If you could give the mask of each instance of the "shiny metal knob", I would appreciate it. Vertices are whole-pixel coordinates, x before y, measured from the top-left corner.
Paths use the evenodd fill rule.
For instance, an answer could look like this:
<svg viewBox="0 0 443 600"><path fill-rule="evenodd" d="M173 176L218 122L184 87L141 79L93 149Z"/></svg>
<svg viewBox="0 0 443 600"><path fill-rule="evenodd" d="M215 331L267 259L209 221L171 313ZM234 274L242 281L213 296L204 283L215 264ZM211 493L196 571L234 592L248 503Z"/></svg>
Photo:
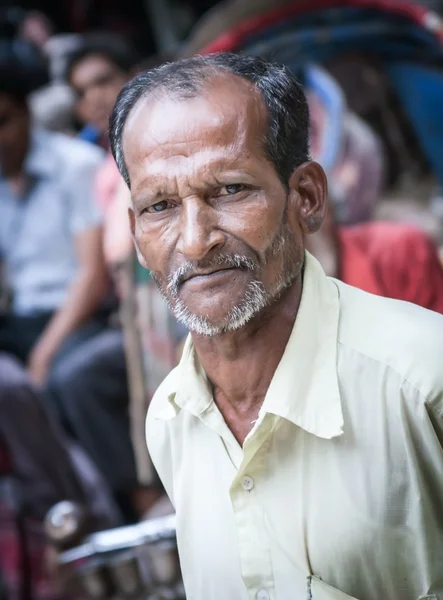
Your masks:
<svg viewBox="0 0 443 600"><path fill-rule="evenodd" d="M88 519L85 509L79 504L69 501L64 501L55 505L48 513L45 520L45 532L50 542L55 545L58 549L67 549L79 543L87 534Z"/></svg>

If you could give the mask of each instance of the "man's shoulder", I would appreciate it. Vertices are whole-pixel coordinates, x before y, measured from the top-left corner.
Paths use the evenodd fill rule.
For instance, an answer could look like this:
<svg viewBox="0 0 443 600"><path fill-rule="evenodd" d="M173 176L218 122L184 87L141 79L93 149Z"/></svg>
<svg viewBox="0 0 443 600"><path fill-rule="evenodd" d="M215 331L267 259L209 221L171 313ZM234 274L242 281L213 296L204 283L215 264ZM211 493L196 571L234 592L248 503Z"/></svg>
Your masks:
<svg viewBox="0 0 443 600"><path fill-rule="evenodd" d="M61 160L66 168L71 168L75 170L82 167L92 166L92 167L101 165L106 157L104 151L90 143L69 136L62 133L50 132L38 132L40 143L45 144L49 150L56 154L59 160Z"/></svg>
<svg viewBox="0 0 443 600"><path fill-rule="evenodd" d="M441 358L443 354L443 316L437 313L407 302L376 296L340 282L336 281L340 296L340 317L338 337L339 344L357 352L368 359L377 361L394 370L403 378L413 385L426 397L438 388L443 391L443 371L441 367Z"/></svg>

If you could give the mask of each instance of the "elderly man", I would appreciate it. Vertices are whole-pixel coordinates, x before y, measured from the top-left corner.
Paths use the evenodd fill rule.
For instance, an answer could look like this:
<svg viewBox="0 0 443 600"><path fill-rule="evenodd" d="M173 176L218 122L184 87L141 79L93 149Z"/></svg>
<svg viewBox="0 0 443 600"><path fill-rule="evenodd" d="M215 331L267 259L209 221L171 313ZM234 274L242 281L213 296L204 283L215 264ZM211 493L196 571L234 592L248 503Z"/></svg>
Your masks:
<svg viewBox="0 0 443 600"><path fill-rule="evenodd" d="M192 331L180 364L167 378L153 399L147 422L147 438L152 457L176 510L178 543L187 596L194 600L303 599L413 600L443 598L443 471L442 316L410 304L378 297L326 277L318 262L305 249L305 236L319 229L326 211L327 185L321 166L309 160L308 138L309 120L305 96L288 69L256 58L222 54L183 60L140 75L121 92L111 120L112 147L120 169L132 191L131 225L140 260L151 269L174 314Z"/></svg>

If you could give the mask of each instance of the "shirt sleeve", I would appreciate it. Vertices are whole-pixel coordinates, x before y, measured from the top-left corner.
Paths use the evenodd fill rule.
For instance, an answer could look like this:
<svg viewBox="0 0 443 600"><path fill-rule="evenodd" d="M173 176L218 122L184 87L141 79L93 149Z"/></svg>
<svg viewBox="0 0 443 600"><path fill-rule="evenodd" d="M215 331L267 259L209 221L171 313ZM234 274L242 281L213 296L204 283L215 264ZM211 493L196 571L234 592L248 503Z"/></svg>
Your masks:
<svg viewBox="0 0 443 600"><path fill-rule="evenodd" d="M70 230L75 235L96 227L102 224L102 215L95 196L95 179L99 168L103 162L103 157L100 152L96 153L89 152L95 148L85 148L86 152L80 158L75 165L72 166L67 180L69 200L70 222Z"/></svg>

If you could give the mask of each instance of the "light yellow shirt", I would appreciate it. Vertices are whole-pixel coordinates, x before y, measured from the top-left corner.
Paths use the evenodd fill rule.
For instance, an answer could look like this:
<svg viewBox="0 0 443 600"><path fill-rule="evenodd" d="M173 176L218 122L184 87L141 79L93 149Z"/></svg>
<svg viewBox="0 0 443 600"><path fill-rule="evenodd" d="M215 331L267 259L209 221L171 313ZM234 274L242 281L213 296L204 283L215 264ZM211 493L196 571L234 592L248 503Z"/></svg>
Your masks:
<svg viewBox="0 0 443 600"><path fill-rule="evenodd" d="M351 597L360 600L417 600L420 596L443 600L443 316L407 303L376 297L326 277L317 261L307 253L301 304L293 331L262 406L258 419L241 448L228 428L217 407L191 341L187 343L181 363L164 381L152 402L147 421L147 437L150 454L176 510L178 546L188 600L339 600Z"/></svg>

